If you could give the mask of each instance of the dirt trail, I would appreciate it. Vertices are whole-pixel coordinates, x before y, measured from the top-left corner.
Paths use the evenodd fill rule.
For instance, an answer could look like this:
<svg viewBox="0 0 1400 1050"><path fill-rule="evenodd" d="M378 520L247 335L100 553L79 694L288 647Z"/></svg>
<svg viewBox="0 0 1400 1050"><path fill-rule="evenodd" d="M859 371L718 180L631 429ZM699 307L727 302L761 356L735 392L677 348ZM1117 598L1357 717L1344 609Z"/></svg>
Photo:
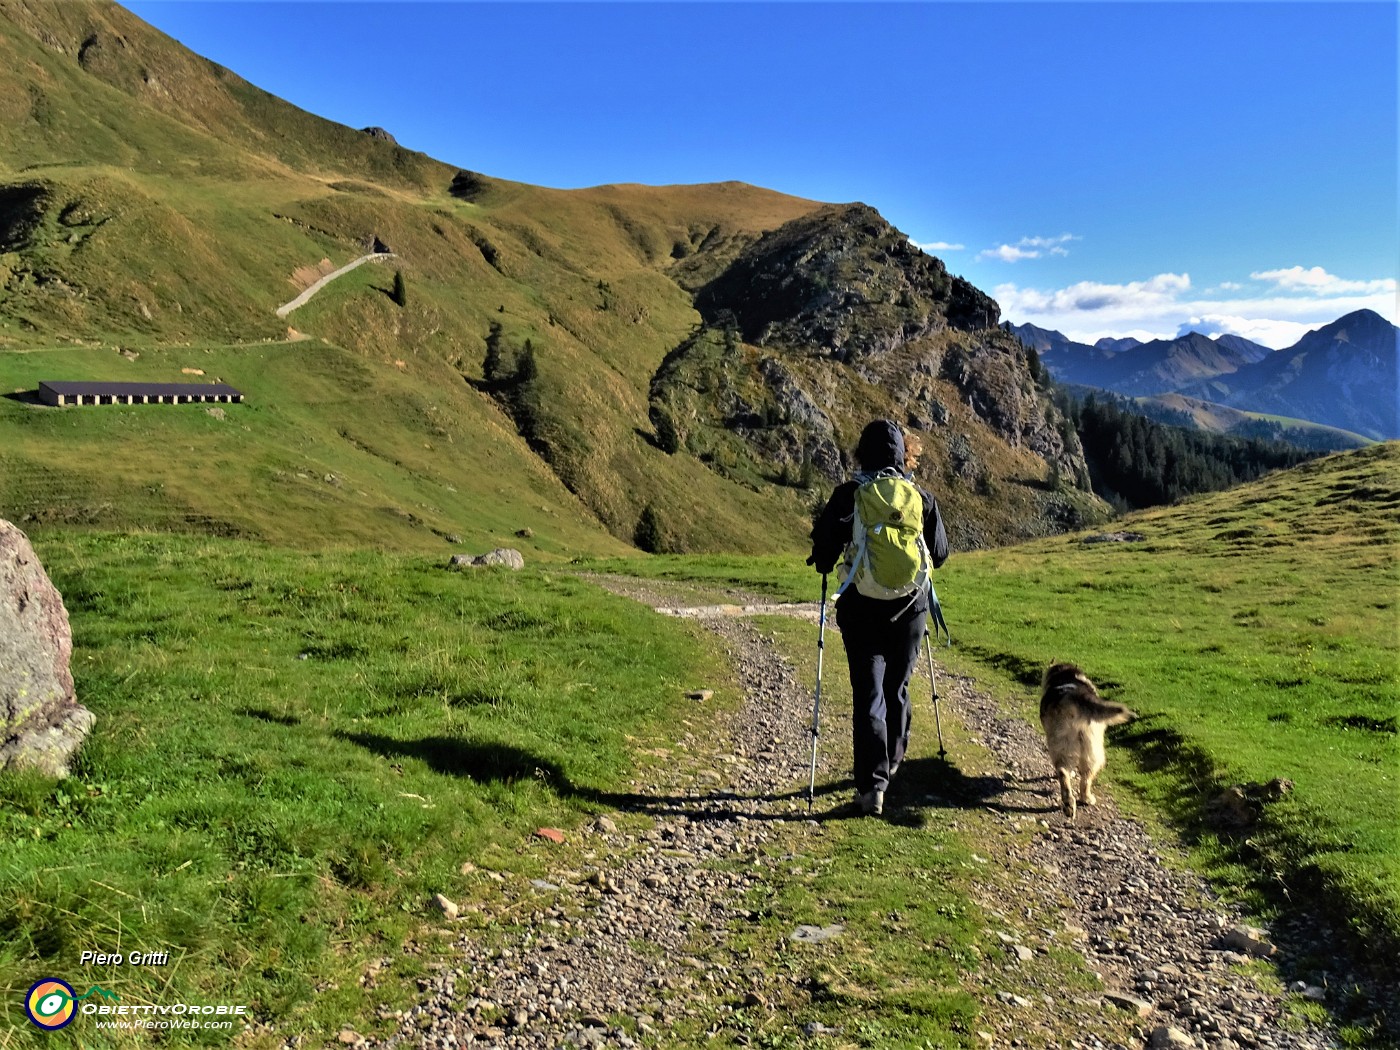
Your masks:
<svg viewBox="0 0 1400 1050"><path fill-rule="evenodd" d="M289 302L277 308L275 312L278 318L283 318L304 304L330 282L348 273L368 261L378 261L396 257L392 252L378 252L365 255L338 269L322 277Z"/></svg>
<svg viewBox="0 0 1400 1050"><path fill-rule="evenodd" d="M742 955L721 964L689 954L702 942L723 955L729 926L745 916L744 890L785 876L770 843L796 849L825 835L822 819L808 820L805 801L811 692L782 654L746 617L760 611L815 617L816 606L780 607L740 594L728 604L690 605L659 583L602 578L600 584L673 615L694 617L719 634L746 690L742 708L716 723L701 707L650 775L632 781L629 793L605 800L618 811L589 828L578 869L522 885L484 871L489 902L457 920L456 963L425 984L421 1003L393 1019L399 1030L381 1045L433 1047L675 1046L667 1031L678 1020L766 1002L780 977L752 967ZM1240 921L1135 821L1122 817L1106 795L1074 825L1063 821L1038 734L1022 721L1004 717L970 679L947 678L939 668L945 725L955 718L973 741L975 754L960 755L954 827L989 856L977 903L999 922L1004 955L984 958L966 989L984 1000L977 1041L989 1047L1111 1047L1178 1046L1320 1050L1338 1045L1327 1031L1301 1028L1288 1014L1276 982L1257 980L1246 953L1226 941ZM1047 949L1073 943L1110 993L1074 996L1060 991ZM827 746L824 733L821 772L828 780L849 769L849 747ZM817 817L831 816L849 792L818 798ZM631 1018L631 1033L609 1023L613 1014ZM505 933L499 923L523 923L523 932ZM812 1045L849 1045L816 1038Z"/></svg>

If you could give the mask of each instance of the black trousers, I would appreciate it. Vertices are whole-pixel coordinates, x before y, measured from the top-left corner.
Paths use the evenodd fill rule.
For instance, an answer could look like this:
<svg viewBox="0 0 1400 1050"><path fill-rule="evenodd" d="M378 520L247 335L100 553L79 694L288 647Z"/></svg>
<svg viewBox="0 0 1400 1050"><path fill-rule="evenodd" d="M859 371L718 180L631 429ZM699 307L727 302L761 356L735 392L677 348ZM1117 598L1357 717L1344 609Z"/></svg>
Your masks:
<svg viewBox="0 0 1400 1050"><path fill-rule="evenodd" d="M888 788L891 766L902 762L908 746L912 714L909 683L926 629L926 609L921 601L901 610L907 599L885 602L850 593L837 604L836 617L846 651L853 698L853 740L855 787L861 793Z"/></svg>

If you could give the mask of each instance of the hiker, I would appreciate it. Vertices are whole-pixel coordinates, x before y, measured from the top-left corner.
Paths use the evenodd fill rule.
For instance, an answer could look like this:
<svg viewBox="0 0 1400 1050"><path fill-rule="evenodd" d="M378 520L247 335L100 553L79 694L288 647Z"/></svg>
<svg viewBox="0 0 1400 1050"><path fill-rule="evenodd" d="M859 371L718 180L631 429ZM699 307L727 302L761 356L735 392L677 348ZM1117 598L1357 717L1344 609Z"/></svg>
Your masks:
<svg viewBox="0 0 1400 1050"><path fill-rule="evenodd" d="M846 573L835 603L836 616L847 654L853 697L853 739L856 803L863 814L881 814L884 795L907 750L912 713L908 685L926 629L931 584L926 574L946 562L949 544L934 496L912 484L907 468L905 439L897 423L879 419L865 426L855 452L860 469L855 478L838 486L813 526L810 563L825 577L845 554ZM898 499L911 499L916 491L922 518L922 530L906 532L922 537L927 563L908 573L909 579L883 581L890 586L901 585L909 592L893 597L871 595L891 593L889 587L866 585L868 562L859 565L858 532L877 533L878 522L863 519L859 530L856 523L858 489L869 516L881 501L865 497L877 475L887 479L882 490L901 489Z"/></svg>

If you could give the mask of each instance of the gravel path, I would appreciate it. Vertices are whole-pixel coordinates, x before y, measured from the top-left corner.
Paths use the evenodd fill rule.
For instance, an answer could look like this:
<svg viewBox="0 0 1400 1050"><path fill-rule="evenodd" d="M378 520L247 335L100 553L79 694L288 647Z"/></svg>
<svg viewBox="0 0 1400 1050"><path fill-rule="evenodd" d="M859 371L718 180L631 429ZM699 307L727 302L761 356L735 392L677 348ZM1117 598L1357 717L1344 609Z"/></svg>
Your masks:
<svg viewBox="0 0 1400 1050"><path fill-rule="evenodd" d="M577 849L575 867L532 882L481 871L489 901L448 924L457 960L424 985L420 1003L392 1019L398 1031L381 1045L427 1047L669 1046L668 1027L681 1019L763 1004L776 978L725 952L726 930L745 913L745 889L783 877L775 842L788 846L825 835L820 820L807 820L805 797L811 694L772 642L747 622L745 609L766 603L739 595L732 605L684 606L658 584L600 578L602 585L677 615L692 615L720 634L741 681L751 683L738 713L714 726L702 711L672 748L657 751L654 771L633 782L614 819L599 817ZM1022 721L1005 718L970 679L946 679L940 670L945 727L976 743L976 755L957 756L966 798L950 798L953 825L988 853L988 878L978 884L978 904L1000 924L992 933L1005 951L987 956L966 987L984 1001L979 1040L991 1047L1176 1047L1318 1049L1336 1046L1330 1034L1289 1021L1277 982L1255 979L1249 944L1233 931L1242 923L1100 791L1101 804L1068 825L1059 814L1040 735ZM1074 943L1109 995L1061 992L1047 947ZM822 775L836 776L849 766L849 750L828 744L823 735ZM631 1019L631 1033L610 1022L617 1014ZM817 814L833 809L830 797L821 799ZM814 616L814 606L783 611ZM897 781L889 805L902 804ZM342 1042L364 1044L348 1031Z"/></svg>

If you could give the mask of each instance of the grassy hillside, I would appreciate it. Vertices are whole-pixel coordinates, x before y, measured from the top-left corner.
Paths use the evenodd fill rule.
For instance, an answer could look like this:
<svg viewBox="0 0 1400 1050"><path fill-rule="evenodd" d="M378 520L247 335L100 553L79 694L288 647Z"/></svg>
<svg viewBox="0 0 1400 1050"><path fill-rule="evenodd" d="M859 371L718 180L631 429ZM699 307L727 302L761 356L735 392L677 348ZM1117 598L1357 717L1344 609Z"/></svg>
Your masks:
<svg viewBox="0 0 1400 1050"><path fill-rule="evenodd" d="M404 361L403 395L442 404L463 471L477 454L502 476L539 478L539 458L520 440L502 444L502 415L469 396L464 379L479 378L489 326L499 322L511 352L530 338L539 355L539 399L550 408L535 450L548 452L553 471L589 508L584 514L627 542L646 501L686 506L675 522L697 546L771 544L750 518L786 517L792 532L804 528L801 501L729 485L699 463L669 464L642 437L650 372L695 319L688 295L662 271L706 244L721 259L731 242L807 210L809 203L740 185L667 189L608 187L571 194L480 179L454 185L455 169L296 110L190 53L111 4L36 5L7 3L0 13L0 94L30 102L4 123L0 154L0 387L9 390L37 378L113 377L104 355L44 358L45 368L29 368L4 352L56 345L137 348L148 362L167 362L171 346L247 343L286 338L288 325L348 350L368 375ZM307 283L316 264L340 265L368 250L376 238L396 252L410 295L402 310L384 295L393 274L364 268L280 323L272 312ZM414 409L401 422L388 403L360 425L382 432L416 428ZM257 407L278 409L300 382L294 371L269 388ZM6 445L31 448L38 464L54 457L24 432ZM255 354L225 377L254 387ZM51 510L12 495L4 510L17 515ZM266 527L305 533L313 525L289 526L290 506ZM133 506L126 521L161 526L169 515L147 519ZM87 455L81 441L57 456L61 464ZM136 473L156 483L166 479L137 457ZM405 436L377 432L376 442L400 443ZM304 385L322 382L313 359ZM508 513L529 517L528 498ZM336 422L303 417L325 431ZM332 372L352 368L343 353Z"/></svg>
<svg viewBox="0 0 1400 1050"><path fill-rule="evenodd" d="M114 3L84 1L56 4L33 0L0 0L0 76L19 89L5 94L5 120L0 121L0 146L16 167L94 161L147 173L212 173L216 163L231 181L294 170L321 177L352 177L407 190L422 191L442 184L453 172L439 162L307 113L247 83L234 73L195 54ZM211 155L211 140L226 148Z"/></svg>
<svg viewBox="0 0 1400 1050"><path fill-rule="evenodd" d="M1363 447L1373 443L1372 439L1344 430L1302 420L1250 412L1177 394L1132 399L1145 414L1171 424L1196 426L1201 429L1248 438L1285 441L1306 448L1333 451Z"/></svg>
<svg viewBox="0 0 1400 1050"><path fill-rule="evenodd" d="M367 375L400 368L404 395L444 405L459 448L495 448L494 472L535 478L542 461L593 520L615 539L629 543L646 506L662 517L670 548L709 551L793 549L803 541L810 504L822 492L779 484L782 464L746 453L751 469L737 470L690 452L662 453L648 414L657 369L700 323L693 298L764 233L814 212L819 204L736 183L669 187L623 185L559 192L468 173L304 112L263 93L106 2L53 4L3 0L0 9L0 355L0 390L41 378L95 378L110 371L103 355L123 346L159 362L178 350L265 344L305 333L359 358ZM909 376L850 374L837 381L806 370L831 400L843 453L869 414L926 415L928 398L955 406L924 467L948 476L949 498L984 510L973 539L986 543L1057 527L1061 516L1040 495L1051 469L1043 455L987 420L985 397L963 412L964 391L920 386ZM483 379L487 343L496 325L504 368L512 370L528 342L536 364L526 413L501 413L457 396L466 385L511 402ZM394 274L384 267L362 267L280 322L273 313L320 273L367 253L376 242L392 250L409 294L402 308L387 296ZM62 377L14 362L10 351L66 346L102 352L63 360ZM53 512L12 488L1 510L20 515ZM165 528L170 515L145 516L133 505L125 522ZM262 395L261 409L294 395L281 383ZM885 228L883 238L917 258L898 232ZM309 385L322 382L318 360L307 359ZM135 471L155 484L158 472L138 458ZM526 440L502 443L502 420ZM28 447L30 415L25 422L12 444ZM386 410L374 422L391 430L399 421ZM82 438L57 461L84 456ZM278 532L310 532L278 519ZM247 492L261 483L249 477L235 486Z"/></svg>
<svg viewBox="0 0 1400 1050"><path fill-rule="evenodd" d="M1392 443L1283 471L1250 486L1131 517L1121 526L1145 537L1141 542L1089 545L1069 538L972 561L965 579L951 574L947 590L958 595L959 649L970 661L997 667L1026 688L1053 659L1072 659L1144 717L1125 733L1148 775L1135 783L1201 838L1216 863L1235 870L1265 908L1287 908L1287 892L1305 900L1320 887L1359 935L1400 944L1400 832L1392 818L1400 801L1396 720L1400 713L1400 575L1394 553L1400 540L1400 447ZM1277 776L1295 781L1295 793L1263 812L1259 827L1241 837L1200 824L1204 808L1224 784L1269 781Z"/></svg>
<svg viewBox="0 0 1400 1050"><path fill-rule="evenodd" d="M533 455L494 404L440 364L417 359L400 367L314 340L242 346L144 350L134 362L109 349L42 349L0 356L0 389L33 391L40 379L225 381L242 390L248 400L240 405L124 406L52 409L16 395L0 398L0 514L21 523L140 531L152 529L254 537L297 548L360 547L441 552L516 547L531 561L623 549Z"/></svg>

